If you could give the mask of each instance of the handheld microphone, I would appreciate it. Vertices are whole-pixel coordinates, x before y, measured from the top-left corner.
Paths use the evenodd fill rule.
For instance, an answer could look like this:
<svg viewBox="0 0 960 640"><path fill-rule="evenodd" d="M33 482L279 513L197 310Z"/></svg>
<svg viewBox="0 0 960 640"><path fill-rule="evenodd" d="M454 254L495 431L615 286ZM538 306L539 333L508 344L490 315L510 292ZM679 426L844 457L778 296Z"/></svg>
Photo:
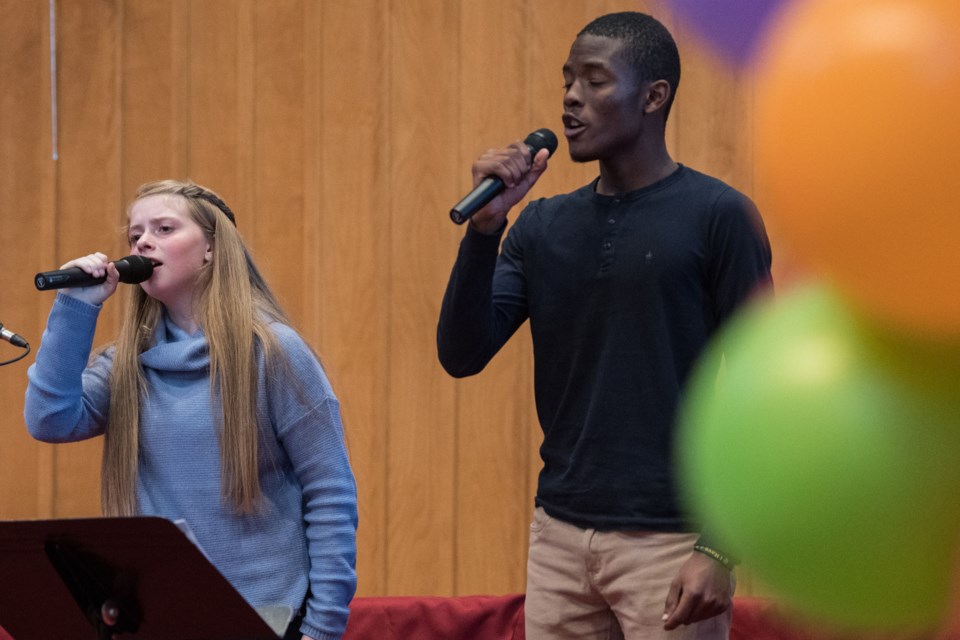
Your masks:
<svg viewBox="0 0 960 640"><path fill-rule="evenodd" d="M35 285L38 290L45 290L91 286L105 282L107 276L94 277L78 267L73 267L66 269L43 272L35 274ZM153 272L153 263L148 259L141 256L132 255L113 261L120 275L120 282L132 284L138 284L150 278Z"/></svg>
<svg viewBox="0 0 960 640"><path fill-rule="evenodd" d="M451 220L457 224L462 224L504 190L505 186L502 180L494 175L485 178L466 196L450 210ZM533 157L542 149L547 149L551 157L559 144L556 135L550 130L546 128L541 128L528 135L524 142L530 150Z"/></svg>
<svg viewBox="0 0 960 640"><path fill-rule="evenodd" d="M7 341L15 346L23 348L28 348L29 346L26 340L19 335L8 330L9 329L4 328L2 323L0 323L0 339Z"/></svg>

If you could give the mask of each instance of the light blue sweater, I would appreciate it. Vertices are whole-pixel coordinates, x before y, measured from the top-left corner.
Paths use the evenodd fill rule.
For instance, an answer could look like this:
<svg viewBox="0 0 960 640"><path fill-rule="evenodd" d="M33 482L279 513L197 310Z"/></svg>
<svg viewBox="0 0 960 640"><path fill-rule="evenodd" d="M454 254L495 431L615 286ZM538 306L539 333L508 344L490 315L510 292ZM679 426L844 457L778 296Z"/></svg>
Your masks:
<svg viewBox="0 0 960 640"><path fill-rule="evenodd" d="M260 427L259 478L263 494L261 513L239 516L221 498L219 443L210 398L208 347L202 331L190 336L166 319L158 324L153 346L139 356L149 390L141 401L140 450L137 490L139 513L186 520L211 561L253 606L286 604L298 611L309 588L311 592L301 632L319 640L340 639L346 625L349 604L355 592L357 504L355 483L346 452L338 402L319 363L297 333L287 325L271 326L289 359L294 380L265 380L262 356L260 360L258 398ZM107 423L112 347L88 362L100 308L60 294L55 300L35 363L29 368L25 410L26 425L33 437L46 442L74 442L103 434Z"/></svg>

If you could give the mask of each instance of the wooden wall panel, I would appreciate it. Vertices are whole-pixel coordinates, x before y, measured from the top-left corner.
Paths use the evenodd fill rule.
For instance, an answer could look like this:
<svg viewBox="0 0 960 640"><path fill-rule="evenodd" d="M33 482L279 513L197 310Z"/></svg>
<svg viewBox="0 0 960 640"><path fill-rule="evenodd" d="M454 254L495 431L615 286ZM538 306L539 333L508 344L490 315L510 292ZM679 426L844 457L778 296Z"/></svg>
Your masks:
<svg viewBox="0 0 960 640"><path fill-rule="evenodd" d="M457 383L457 440L456 497L456 580L454 588L457 593L505 593L524 583L526 524L531 508L527 501L529 421L532 385L529 332L524 328L479 375ZM461 144L457 165L458 197L473 188L470 167L475 158L487 148L509 144L540 127L530 121L529 70L527 66L528 7L510 0L470 0L463 3L460 21L459 88ZM452 242L445 250L448 273L452 266L457 244ZM443 209L432 213L440 224L456 198ZM464 235L465 227L457 227L457 237Z"/></svg>
<svg viewBox="0 0 960 640"><path fill-rule="evenodd" d="M121 207L118 122L120 115L117 87L117 58L120 18L118 7L110 2L63 3L58 17L59 121L58 201L56 239L58 264L98 250L116 259L128 253L121 231L124 215ZM55 516L74 517L99 512L99 467L101 439L56 447ZM106 302L98 320L94 346L111 341L119 325L120 295ZM43 295L50 303L53 293ZM83 78L82 82L65 80Z"/></svg>
<svg viewBox="0 0 960 640"><path fill-rule="evenodd" d="M247 113L254 111L251 102L242 100L241 81L251 82L252 68L242 68L237 62L244 58L240 50L253 48L250 40L241 37L242 16L250 11L250 6L231 0L210 0L190 3L186 24L187 34L188 68L187 123L187 161L184 174L168 176L175 178L189 178L216 191L236 214L241 235L250 227L254 213L250 208L250 200L241 200L241 182L251 179L241 171L242 151L250 147L251 131L243 127Z"/></svg>
<svg viewBox="0 0 960 640"><path fill-rule="evenodd" d="M34 350L38 348L50 301L34 289L33 276L37 271L56 268L55 243L51 241L55 224L55 165L52 152L50 96L48 3L38 1L0 0L0 108L0 214L0 320L6 328L22 336ZM0 368L0 509L0 518L49 517L53 511L54 456L52 447L35 442L27 435L23 420L23 397L27 369L34 357L30 355L20 361ZM0 362L17 357L24 351L0 341Z"/></svg>
<svg viewBox="0 0 960 640"><path fill-rule="evenodd" d="M453 381L443 375L435 355L435 324L457 233L444 215L456 196L461 174L458 161L459 4L426 0L393 0L389 5L390 104L386 116L390 132L390 279L390 364L387 519L388 550L387 591L395 593L451 593L454 587L454 475L457 464L454 436L455 423Z"/></svg>
<svg viewBox="0 0 960 640"><path fill-rule="evenodd" d="M303 253L301 240L304 226L304 152L302 143L305 133L304 91L303 4L300 0L274 0L254 4L254 137L254 205L244 236L256 247L258 263L280 300L294 319L302 318L301 276L300 271Z"/></svg>
<svg viewBox="0 0 960 640"><path fill-rule="evenodd" d="M120 52L120 90L121 179L122 207L126 206L139 185L149 181L180 176L186 171L185 123L187 80L187 55L183 45L187 31L186 14L182 0L139 0L117 2L122 16Z"/></svg>
<svg viewBox="0 0 960 640"><path fill-rule="evenodd" d="M306 2L303 6L300 30L303 46L303 111L300 144L303 161L300 169L303 188L303 224L300 239L301 256L298 270L293 272L298 275L300 304L296 324L312 342L319 334L326 320L321 302L323 295L323 260L318 250L324 237L323 194L326 189L326 181L322 170L323 162L322 142L324 121L322 91L324 83L323 20L323 8L320 3Z"/></svg>
<svg viewBox="0 0 960 640"><path fill-rule="evenodd" d="M458 382L447 377L436 360L435 329L442 294L464 229L450 223L446 212L471 186L469 166L479 153L546 126L562 134L562 66L577 31L598 14L618 10L650 9L675 30L684 64L683 80L667 137L674 158L752 192L752 88L747 74L735 74L694 41L660 3L623 0L73 0L59 3L62 158L50 161L47 0L0 1L0 162L11 169L0 173L0 232L5 249L0 257L0 319L24 333L36 349L52 296L32 291L31 275L91 250L125 251L118 230L135 187L149 179L190 177L217 190L236 211L240 230L305 338L318 350L341 400L348 442L360 494L359 591L361 595L508 592L523 590L529 518L540 464L529 330L523 327L481 375ZM21 415L27 361L0 369L0 400L15 410L0 416L0 518L98 514L99 443L55 447L31 442L24 432ZM571 163L563 139L531 198L571 191L596 177L596 165ZM111 338L119 318L119 301L112 301L103 313L98 341ZM7 223L10 212L29 211L38 230L23 236Z"/></svg>
<svg viewBox="0 0 960 640"><path fill-rule="evenodd" d="M313 250L320 261L320 272L314 287L315 313L324 320L316 343L341 401L348 447L358 485L360 524L358 534L358 593L368 594L387 593L387 512L388 482L387 448L390 437L388 420L391 290L390 234L395 224L390 206L389 103L389 13L387 5L377 0L324 3L321 39L323 66L321 92L322 132L321 136L322 226L318 245Z"/></svg>

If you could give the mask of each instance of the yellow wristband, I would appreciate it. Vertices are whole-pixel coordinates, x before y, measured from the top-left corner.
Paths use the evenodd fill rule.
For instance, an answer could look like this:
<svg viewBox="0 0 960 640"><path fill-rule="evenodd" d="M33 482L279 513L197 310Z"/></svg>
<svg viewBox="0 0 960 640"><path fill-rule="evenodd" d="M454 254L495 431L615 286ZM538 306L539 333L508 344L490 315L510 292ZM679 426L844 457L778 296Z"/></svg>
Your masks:
<svg viewBox="0 0 960 640"><path fill-rule="evenodd" d="M732 570L735 563L728 557L716 550L703 544L698 543L694 545L694 550L704 554L712 558L723 565L728 570Z"/></svg>

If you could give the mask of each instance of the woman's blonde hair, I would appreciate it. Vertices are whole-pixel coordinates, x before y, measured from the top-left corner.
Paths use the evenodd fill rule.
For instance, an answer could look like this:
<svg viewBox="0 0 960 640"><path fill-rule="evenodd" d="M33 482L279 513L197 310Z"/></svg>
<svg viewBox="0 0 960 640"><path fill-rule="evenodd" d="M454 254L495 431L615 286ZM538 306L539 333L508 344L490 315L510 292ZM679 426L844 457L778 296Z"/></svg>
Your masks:
<svg viewBox="0 0 960 640"><path fill-rule="evenodd" d="M261 348L269 371L281 355L270 322L290 323L260 273L237 230L232 212L214 192L191 182L165 180L141 185L132 204L145 197L160 195L178 199L192 220L200 226L212 248L212 259L198 272L194 309L209 346L211 403L219 396L219 407L213 405L214 419L220 418L221 495L239 514L256 512L261 495L258 474L257 368L256 349ZM118 335L110 383L111 391L109 419L104 442L101 500L104 513L111 516L134 515L137 509L136 485L139 450L139 422L140 400L147 391L138 355L149 348L163 311L162 304L136 286L129 297L129 307Z"/></svg>

